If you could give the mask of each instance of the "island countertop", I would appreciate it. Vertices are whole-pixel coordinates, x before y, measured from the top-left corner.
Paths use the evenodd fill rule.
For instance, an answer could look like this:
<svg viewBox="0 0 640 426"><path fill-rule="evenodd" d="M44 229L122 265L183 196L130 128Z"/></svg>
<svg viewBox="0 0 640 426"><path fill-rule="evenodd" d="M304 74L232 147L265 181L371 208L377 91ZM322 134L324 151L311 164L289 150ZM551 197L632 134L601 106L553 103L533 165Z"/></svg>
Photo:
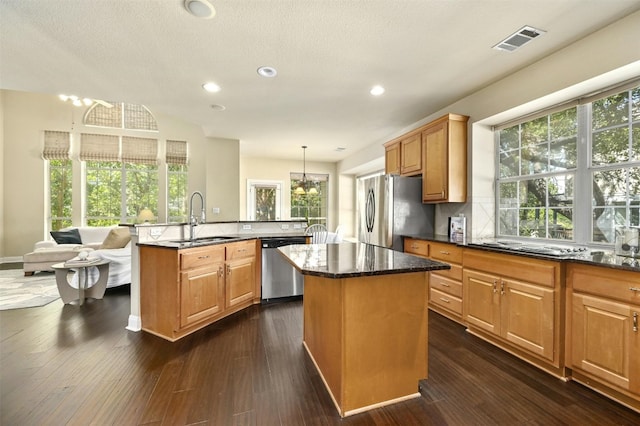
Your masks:
<svg viewBox="0 0 640 426"><path fill-rule="evenodd" d="M342 243L338 244L321 244L291 245L277 248L303 275L310 275L329 278L345 278L439 270L450 269L450 265L443 263L364 243Z"/></svg>

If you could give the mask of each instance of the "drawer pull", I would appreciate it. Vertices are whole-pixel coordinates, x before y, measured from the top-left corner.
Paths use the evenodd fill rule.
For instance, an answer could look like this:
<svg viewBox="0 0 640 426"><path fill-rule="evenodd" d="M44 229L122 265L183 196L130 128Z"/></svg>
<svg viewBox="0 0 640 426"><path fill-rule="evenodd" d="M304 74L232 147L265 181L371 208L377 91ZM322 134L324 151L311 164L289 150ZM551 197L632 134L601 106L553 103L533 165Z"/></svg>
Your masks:
<svg viewBox="0 0 640 426"><path fill-rule="evenodd" d="M444 287L449 287L451 286L447 283L441 282L439 284Z"/></svg>
<svg viewBox="0 0 640 426"><path fill-rule="evenodd" d="M207 259L211 256L207 255L205 256L198 256L198 259Z"/></svg>
<svg viewBox="0 0 640 426"><path fill-rule="evenodd" d="M446 303L450 303L450 300L446 298L442 297L440 297L440 300Z"/></svg>
<svg viewBox="0 0 640 426"><path fill-rule="evenodd" d="M630 291L639 292L640 290L640 288L638 287L630 287L629 289Z"/></svg>
<svg viewBox="0 0 640 426"><path fill-rule="evenodd" d="M633 330L634 332L638 332L638 314L639 313L635 312L633 314Z"/></svg>
<svg viewBox="0 0 640 426"><path fill-rule="evenodd" d="M450 252L446 251L440 251L441 254L446 255L450 255Z"/></svg>
<svg viewBox="0 0 640 426"><path fill-rule="evenodd" d="M494 280L493 283L493 293L497 293L497 280Z"/></svg>
<svg viewBox="0 0 640 426"><path fill-rule="evenodd" d="M504 295L505 293L505 288L504 281L501 280L501 295Z"/></svg>

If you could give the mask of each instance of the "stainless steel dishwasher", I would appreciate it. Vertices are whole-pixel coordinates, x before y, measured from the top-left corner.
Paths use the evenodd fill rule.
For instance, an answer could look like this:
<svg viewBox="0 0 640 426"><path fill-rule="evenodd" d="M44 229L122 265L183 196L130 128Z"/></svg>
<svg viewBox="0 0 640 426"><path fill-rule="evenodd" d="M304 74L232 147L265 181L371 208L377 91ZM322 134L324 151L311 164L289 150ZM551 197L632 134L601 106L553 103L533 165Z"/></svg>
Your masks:
<svg viewBox="0 0 640 426"><path fill-rule="evenodd" d="M304 281L302 274L289 263L282 254L276 248L293 244L306 244L306 237L302 236L297 237L269 237L261 239L262 251L262 289L261 291L263 303L282 298L300 296L303 294Z"/></svg>

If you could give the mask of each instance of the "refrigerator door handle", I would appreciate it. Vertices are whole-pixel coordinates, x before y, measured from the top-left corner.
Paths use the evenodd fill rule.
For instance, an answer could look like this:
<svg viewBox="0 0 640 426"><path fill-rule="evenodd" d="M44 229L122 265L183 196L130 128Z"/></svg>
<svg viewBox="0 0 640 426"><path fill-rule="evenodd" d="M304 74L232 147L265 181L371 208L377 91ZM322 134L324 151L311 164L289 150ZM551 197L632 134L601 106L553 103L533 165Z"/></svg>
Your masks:
<svg viewBox="0 0 640 426"><path fill-rule="evenodd" d="M375 195L373 189L369 188L367 196L366 205L366 227L368 232L372 232L374 227L375 217Z"/></svg>

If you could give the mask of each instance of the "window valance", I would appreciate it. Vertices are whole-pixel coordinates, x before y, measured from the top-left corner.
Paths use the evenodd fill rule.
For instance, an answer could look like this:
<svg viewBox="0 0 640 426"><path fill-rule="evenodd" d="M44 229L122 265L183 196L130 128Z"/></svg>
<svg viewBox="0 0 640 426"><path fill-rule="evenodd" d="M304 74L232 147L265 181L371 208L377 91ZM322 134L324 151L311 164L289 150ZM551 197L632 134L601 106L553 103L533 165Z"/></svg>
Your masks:
<svg viewBox="0 0 640 426"><path fill-rule="evenodd" d="M69 159L70 143L70 132L54 131L44 131L44 139L43 158L47 160L64 160Z"/></svg>
<svg viewBox="0 0 640 426"><path fill-rule="evenodd" d="M120 161L119 148L119 137L111 135L89 134L82 133L81 138L80 161Z"/></svg>
<svg viewBox="0 0 640 426"><path fill-rule="evenodd" d="M188 161L187 141L170 140L166 140L166 164L182 165L186 165Z"/></svg>
<svg viewBox="0 0 640 426"><path fill-rule="evenodd" d="M157 158L158 152L158 143L157 139L122 136L122 155L121 160L124 162L143 164L157 164L158 160Z"/></svg>

